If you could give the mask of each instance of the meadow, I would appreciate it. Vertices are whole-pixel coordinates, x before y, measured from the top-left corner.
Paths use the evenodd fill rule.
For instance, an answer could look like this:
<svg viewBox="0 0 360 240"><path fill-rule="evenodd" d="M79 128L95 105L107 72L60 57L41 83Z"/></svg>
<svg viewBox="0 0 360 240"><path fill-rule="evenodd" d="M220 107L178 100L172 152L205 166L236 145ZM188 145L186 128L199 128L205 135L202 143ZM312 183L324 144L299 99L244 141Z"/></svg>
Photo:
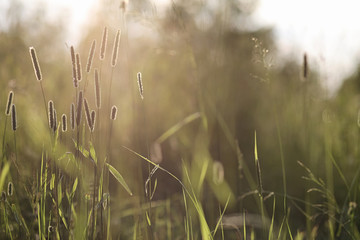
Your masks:
<svg viewBox="0 0 360 240"><path fill-rule="evenodd" d="M36 30L30 27L42 21L33 17L32 22L19 20L0 34L0 99L1 168L0 173L0 239L265 239L360 239L358 207L360 140L359 75L350 76L335 94L330 95L312 63L311 52L282 62L276 62L276 49L272 42L271 29L239 30L232 25L232 17L238 14L230 3L214 13L210 28L196 18L205 5L186 2L171 5L164 16L141 14L141 9L151 11L139 3L129 7L124 4L104 6L77 45L61 42L62 27L49 25Z"/></svg>

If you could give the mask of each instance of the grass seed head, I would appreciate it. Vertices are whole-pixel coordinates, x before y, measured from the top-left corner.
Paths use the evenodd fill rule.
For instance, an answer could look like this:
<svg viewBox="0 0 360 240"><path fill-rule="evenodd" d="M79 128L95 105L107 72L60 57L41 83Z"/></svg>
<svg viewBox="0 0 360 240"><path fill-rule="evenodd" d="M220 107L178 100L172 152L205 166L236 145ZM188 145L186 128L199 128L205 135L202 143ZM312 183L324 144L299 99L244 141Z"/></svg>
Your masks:
<svg viewBox="0 0 360 240"><path fill-rule="evenodd" d="M91 113L91 119L92 125L91 132L93 132L95 127L96 119L96 114L95 110L92 110Z"/></svg>
<svg viewBox="0 0 360 240"><path fill-rule="evenodd" d="M35 74L38 81L41 81L42 80L42 76L40 67L34 47L30 47L29 50L32 61Z"/></svg>
<svg viewBox="0 0 360 240"><path fill-rule="evenodd" d="M114 67L115 67L117 62L118 56L118 52L120 41L121 32L122 31L118 30L115 38L114 43L113 49L112 56L111 66Z"/></svg>
<svg viewBox="0 0 360 240"><path fill-rule="evenodd" d="M144 99L143 93L143 89L142 76L141 72L139 72L138 71L137 76L139 91L141 99Z"/></svg>
<svg viewBox="0 0 360 240"><path fill-rule="evenodd" d="M71 46L70 49L71 56L72 68L72 74L74 87L77 88L78 86L77 76L76 67L76 62L75 51L73 46Z"/></svg>
<svg viewBox="0 0 360 240"><path fill-rule="evenodd" d="M103 60L105 57L106 49L107 41L108 31L107 27L104 27L102 39L100 50L100 60Z"/></svg>
<svg viewBox="0 0 360 240"><path fill-rule="evenodd" d="M67 130L67 118L66 114L62 114L62 132L66 132Z"/></svg>
<svg viewBox="0 0 360 240"><path fill-rule="evenodd" d="M12 110L11 115L12 123L12 127L13 131L16 131L17 127L17 123L16 110L15 104L12 104Z"/></svg>
<svg viewBox="0 0 360 240"><path fill-rule="evenodd" d="M8 116L10 115L11 106L13 101L13 95L14 95L13 91L10 91L8 95L8 98L6 108L5 114Z"/></svg>
<svg viewBox="0 0 360 240"><path fill-rule="evenodd" d="M96 40L93 40L92 44L90 48L87 62L86 71L88 73L90 72L93 60L96 47Z"/></svg>
<svg viewBox="0 0 360 240"><path fill-rule="evenodd" d="M49 126L52 130L54 127L54 104L52 100L51 99L48 103L48 110L49 122Z"/></svg>
<svg viewBox="0 0 360 240"><path fill-rule="evenodd" d="M53 111L54 119L53 131L56 132L58 126L57 123L57 113L55 107Z"/></svg>
<svg viewBox="0 0 360 240"><path fill-rule="evenodd" d="M11 181L8 183L8 187L7 192L8 196L12 196L14 191L13 183Z"/></svg>
<svg viewBox="0 0 360 240"><path fill-rule="evenodd" d="M81 65L80 56L78 52L76 55L76 66L77 80L79 83L82 79L82 74Z"/></svg>
<svg viewBox="0 0 360 240"><path fill-rule="evenodd" d="M306 80L308 73L308 67L307 54L305 53L303 57L303 76Z"/></svg>
<svg viewBox="0 0 360 240"><path fill-rule="evenodd" d="M111 109L111 113L110 118L112 120L116 120L117 114L117 108L114 104Z"/></svg>

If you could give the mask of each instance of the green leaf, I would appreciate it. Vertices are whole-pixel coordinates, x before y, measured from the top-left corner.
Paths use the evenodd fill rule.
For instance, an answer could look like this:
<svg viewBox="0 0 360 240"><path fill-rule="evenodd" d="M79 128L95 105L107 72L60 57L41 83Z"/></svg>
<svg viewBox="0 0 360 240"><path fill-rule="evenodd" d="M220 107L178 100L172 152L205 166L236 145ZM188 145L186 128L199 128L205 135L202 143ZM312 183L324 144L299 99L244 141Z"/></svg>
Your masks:
<svg viewBox="0 0 360 240"><path fill-rule="evenodd" d="M55 174L52 174L52 176L50 182L50 190L53 190L55 183Z"/></svg>
<svg viewBox="0 0 360 240"><path fill-rule="evenodd" d="M90 141L90 159L92 159L95 163L96 165L97 163L97 159L95 149L92 143Z"/></svg>
<svg viewBox="0 0 360 240"><path fill-rule="evenodd" d="M78 178L76 178L73 185L70 197L71 197L71 199L74 197L76 189L77 189L78 182Z"/></svg>
<svg viewBox="0 0 360 240"><path fill-rule="evenodd" d="M107 166L110 172L117 180L125 189L131 196L133 195L127 184L121 174L112 166L110 164L106 163Z"/></svg>
<svg viewBox="0 0 360 240"><path fill-rule="evenodd" d="M3 189L3 185L4 187L5 180L10 168L10 164L8 161L3 168L1 172L0 179L0 193Z"/></svg>

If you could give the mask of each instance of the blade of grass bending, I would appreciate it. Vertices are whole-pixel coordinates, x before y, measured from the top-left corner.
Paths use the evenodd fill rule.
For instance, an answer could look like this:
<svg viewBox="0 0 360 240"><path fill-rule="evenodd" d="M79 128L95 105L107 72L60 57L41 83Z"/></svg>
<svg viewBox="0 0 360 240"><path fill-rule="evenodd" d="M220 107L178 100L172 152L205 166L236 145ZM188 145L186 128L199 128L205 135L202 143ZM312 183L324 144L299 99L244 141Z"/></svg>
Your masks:
<svg viewBox="0 0 360 240"><path fill-rule="evenodd" d="M220 225L222 221L223 216L227 208L228 204L230 200L231 195L229 195L227 199L226 204L225 203L224 209L221 214L215 228L213 235L214 238L216 233L218 229L218 228Z"/></svg>
<svg viewBox="0 0 360 240"><path fill-rule="evenodd" d="M258 182L258 187L259 193L262 197L263 193L263 188L261 176L261 170L259 160L258 158L257 143L256 131L255 130L254 139L255 137L254 147L255 163L256 170Z"/></svg>
<svg viewBox="0 0 360 240"><path fill-rule="evenodd" d="M133 194L125 181L121 174L111 165L107 163L106 164L106 165L108 168L110 172L116 179L125 189L132 197Z"/></svg>
<svg viewBox="0 0 360 240"><path fill-rule="evenodd" d="M275 196L274 195L273 208L273 212L270 226L269 230L269 234L268 239L271 240L273 237L274 219L275 215L275 210L276 204L275 206L276 200Z"/></svg>
<svg viewBox="0 0 360 240"><path fill-rule="evenodd" d="M3 168L1 172L0 179L0 192L2 192L6 177L9 172L10 167L10 163L8 161Z"/></svg>
<svg viewBox="0 0 360 240"><path fill-rule="evenodd" d="M158 138L157 138L156 142L161 143L163 142L178 131L184 126L190 123L200 117L202 115L198 112L197 112L188 116L173 126L164 133Z"/></svg>

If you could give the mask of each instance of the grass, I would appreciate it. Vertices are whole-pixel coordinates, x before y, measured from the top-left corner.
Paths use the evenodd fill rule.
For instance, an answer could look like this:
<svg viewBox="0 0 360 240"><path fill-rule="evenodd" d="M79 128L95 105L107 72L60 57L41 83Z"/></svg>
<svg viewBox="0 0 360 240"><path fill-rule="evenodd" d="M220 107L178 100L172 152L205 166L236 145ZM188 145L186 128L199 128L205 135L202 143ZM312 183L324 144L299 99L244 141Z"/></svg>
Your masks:
<svg viewBox="0 0 360 240"><path fill-rule="evenodd" d="M108 25L95 39L101 39L99 59L95 59L97 41L93 39L82 44L91 45L85 75L81 77L81 54L72 46L66 62L61 65L70 76L64 87L51 91L52 78L39 65L47 65L45 59L37 57L34 47L30 47L29 66L33 65L35 76L34 83L39 81L41 93L26 91L37 104L33 105L26 101L22 91L15 88L10 92L4 109L0 180L0 239L7 239L258 239L359 239L358 183L360 168L357 162L359 155L359 130L356 104L348 104L351 100L323 97L309 66L308 55L304 55L304 66L296 66L304 73L290 81L272 68L268 61L268 51L259 38L247 38L246 42L256 45L242 49L253 54L255 62L248 66L250 71L260 74L237 85L238 78L233 78L239 66L231 65L234 49L225 58L228 64L214 63L201 55L209 56L208 48L193 47L191 41L179 42L180 46L174 54L176 59L161 53L157 56L144 54L144 59L132 58L133 42L128 39L127 13L122 9L122 32L115 26ZM224 44L212 53L218 56L228 54ZM63 127L70 106L70 127ZM114 46L108 47L107 38L114 34ZM43 100L47 117L39 114ZM180 22L181 32L191 31ZM12 128L6 123L11 112ZM174 6L175 13L181 14L182 9ZM135 94L137 84L140 92ZM346 111L341 107L350 105ZM56 114L63 117L57 121ZM30 124L32 117L36 125ZM11 130L14 138L9 137ZM123 91L119 86L126 86Z"/></svg>

